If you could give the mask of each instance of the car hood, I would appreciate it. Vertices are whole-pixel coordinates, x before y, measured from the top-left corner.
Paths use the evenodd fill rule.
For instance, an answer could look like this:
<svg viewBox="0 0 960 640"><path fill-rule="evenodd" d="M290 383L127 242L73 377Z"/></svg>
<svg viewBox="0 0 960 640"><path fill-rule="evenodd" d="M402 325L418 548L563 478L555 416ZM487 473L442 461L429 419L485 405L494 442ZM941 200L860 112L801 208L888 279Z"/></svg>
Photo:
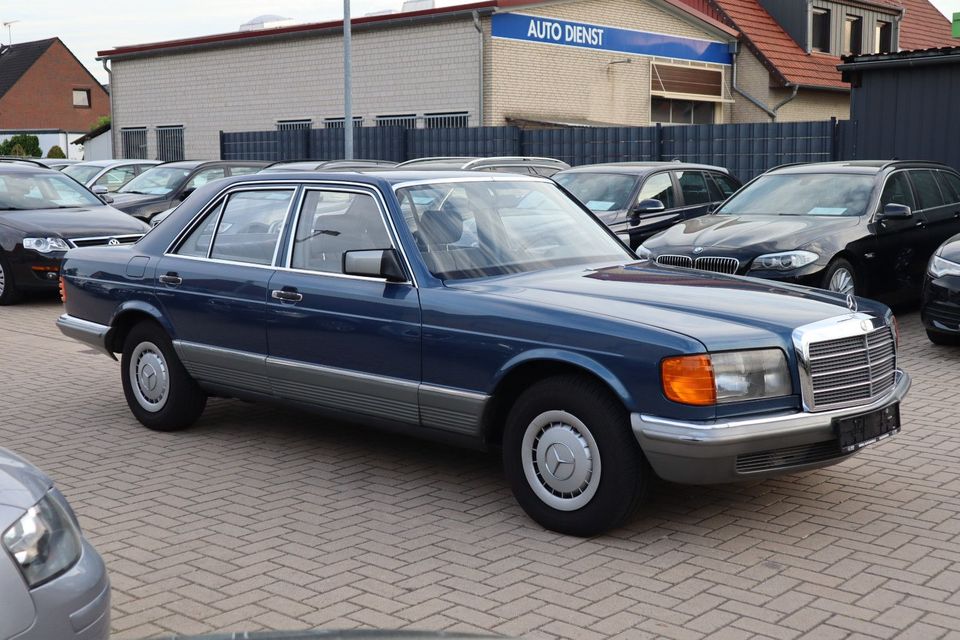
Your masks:
<svg viewBox="0 0 960 640"><path fill-rule="evenodd" d="M701 342L709 350L716 350L792 344L792 331L799 326L851 313L844 297L830 292L758 279L665 267L645 261L631 264L584 269L558 269L448 285L467 288L499 298L508 297L553 310L553 314L572 313L586 317L603 316L685 335ZM885 306L859 298L859 310L879 316L885 313Z"/></svg>
<svg viewBox="0 0 960 640"><path fill-rule="evenodd" d="M123 193L115 192L110 194L113 200L113 204L118 205L125 205L146 204L157 201L165 200L170 196L166 195L140 194L132 193Z"/></svg>
<svg viewBox="0 0 960 640"><path fill-rule="evenodd" d="M656 254L677 250L685 251L697 247L722 249L736 253L746 252L757 254L798 249L825 236L829 236L858 225L859 217L796 216L764 215L706 215L678 223L646 241L644 245Z"/></svg>
<svg viewBox="0 0 960 640"><path fill-rule="evenodd" d="M0 211L0 224L16 229L25 234L55 235L67 238L141 234L149 230L149 226L125 213L105 205L80 208L18 211Z"/></svg>
<svg viewBox="0 0 960 640"><path fill-rule="evenodd" d="M26 510L42 498L53 485L52 481L40 470L22 458L4 448L0 448L0 505L12 507Z"/></svg>
<svg viewBox="0 0 960 640"><path fill-rule="evenodd" d="M960 263L960 234L959 234L952 237L942 244L938 252L941 257L945 259L956 263Z"/></svg>

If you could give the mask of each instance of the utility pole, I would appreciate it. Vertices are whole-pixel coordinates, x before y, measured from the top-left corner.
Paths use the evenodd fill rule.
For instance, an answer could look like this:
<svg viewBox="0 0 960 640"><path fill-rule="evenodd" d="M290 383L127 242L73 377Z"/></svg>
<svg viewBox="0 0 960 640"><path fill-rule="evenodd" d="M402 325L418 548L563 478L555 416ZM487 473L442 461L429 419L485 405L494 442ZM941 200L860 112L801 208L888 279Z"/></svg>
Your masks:
<svg viewBox="0 0 960 640"><path fill-rule="evenodd" d="M344 71L344 159L350 160L354 158L353 141L352 87L351 52L351 31L350 0L344 0L343 21Z"/></svg>

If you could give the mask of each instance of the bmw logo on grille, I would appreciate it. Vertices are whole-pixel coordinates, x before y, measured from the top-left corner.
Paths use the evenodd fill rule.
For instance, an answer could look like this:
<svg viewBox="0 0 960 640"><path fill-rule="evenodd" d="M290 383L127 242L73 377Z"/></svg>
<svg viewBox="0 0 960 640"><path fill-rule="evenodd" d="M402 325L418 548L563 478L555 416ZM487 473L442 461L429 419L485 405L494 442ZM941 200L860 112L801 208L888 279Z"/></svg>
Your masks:
<svg viewBox="0 0 960 640"><path fill-rule="evenodd" d="M695 254L699 254L703 252L704 248L701 246L696 246L695 248L694 246L693 253Z"/></svg>

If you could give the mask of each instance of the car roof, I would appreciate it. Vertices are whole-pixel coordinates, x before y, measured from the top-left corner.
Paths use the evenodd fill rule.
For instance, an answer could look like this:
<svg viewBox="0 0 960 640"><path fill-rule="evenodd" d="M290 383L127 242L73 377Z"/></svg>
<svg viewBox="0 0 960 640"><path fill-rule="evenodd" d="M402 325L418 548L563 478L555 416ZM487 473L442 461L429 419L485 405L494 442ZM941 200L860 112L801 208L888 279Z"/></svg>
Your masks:
<svg viewBox="0 0 960 640"><path fill-rule="evenodd" d="M557 173L619 173L633 175L645 175L657 170L672 169L680 170L685 169L694 169L718 171L724 173L729 173L727 169L720 166L697 163L689 163L673 161L650 161L646 162L631 162L601 163L589 165L580 165Z"/></svg>
<svg viewBox="0 0 960 640"><path fill-rule="evenodd" d="M28 164L22 164L14 162L0 162L0 173L50 174L60 174L60 172L47 167Z"/></svg>
<svg viewBox="0 0 960 640"><path fill-rule="evenodd" d="M105 159L101 160L95 160L83 161L77 164L77 166L106 167L110 167L119 165L134 164L143 164L154 165L161 164L161 161L142 159Z"/></svg>
<svg viewBox="0 0 960 640"><path fill-rule="evenodd" d="M175 161L165 162L157 166L180 168L190 169L209 166L245 166L266 167L269 163L264 161L230 160L185 160L181 161Z"/></svg>
<svg viewBox="0 0 960 640"><path fill-rule="evenodd" d="M373 185L381 185L385 183L391 186L409 182L445 182L460 179L471 181L506 181L517 180L543 182L551 182L547 179L533 176L491 172L479 172L463 170L445 172L440 176L433 170L377 168L373 170L351 171L307 171L265 172L242 176L231 177L218 182L230 181L230 183L253 180L287 181L307 181L352 182Z"/></svg>
<svg viewBox="0 0 960 640"><path fill-rule="evenodd" d="M489 157L473 156L457 156L455 157L428 157L411 160L398 164L397 168L413 167L425 169L444 170L449 170L513 166L525 166L546 167L562 169L569 168L568 164L558 159L542 157L520 156L493 156Z"/></svg>
<svg viewBox="0 0 960 640"><path fill-rule="evenodd" d="M940 163L929 161L897 160L858 160L854 161L844 161L813 163L798 163L779 166L769 170L767 174L773 173L782 174L843 173L869 175L874 175L887 169L900 168L923 168L948 169L949 167Z"/></svg>

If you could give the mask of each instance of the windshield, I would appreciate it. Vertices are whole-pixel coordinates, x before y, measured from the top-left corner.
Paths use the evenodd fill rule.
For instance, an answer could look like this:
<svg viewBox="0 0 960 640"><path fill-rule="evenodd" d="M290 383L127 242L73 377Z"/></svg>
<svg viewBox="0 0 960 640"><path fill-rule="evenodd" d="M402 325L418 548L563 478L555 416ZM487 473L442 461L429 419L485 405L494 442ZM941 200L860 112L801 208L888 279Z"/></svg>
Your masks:
<svg viewBox="0 0 960 640"><path fill-rule="evenodd" d="M10 173L0 176L0 210L29 210L67 208L89 206L103 206L103 202L71 178L55 173L17 174Z"/></svg>
<svg viewBox="0 0 960 640"><path fill-rule="evenodd" d="M405 187L397 190L405 220L416 239L422 256L432 274L441 279L465 279L529 271L590 262L628 260L633 258L607 231L552 184L538 181L483 181L442 182Z"/></svg>
<svg viewBox="0 0 960 640"><path fill-rule="evenodd" d="M567 189L591 210L595 212L622 210L626 209L636 185L637 177L632 175L611 173L578 173L557 174L553 179Z"/></svg>
<svg viewBox="0 0 960 640"><path fill-rule="evenodd" d="M829 173L825 174L783 174L762 176L739 191L715 213L722 215L800 215L823 216L859 216L865 214L874 182L874 177L869 175Z"/></svg>
<svg viewBox="0 0 960 640"><path fill-rule="evenodd" d="M178 189L190 174L191 170L186 168L162 167L157 167L148 170L135 178L119 189L117 193L129 193L155 195L166 195Z"/></svg>
<svg viewBox="0 0 960 640"><path fill-rule="evenodd" d="M78 164L74 164L65 167L61 172L73 178L82 184L85 184L101 171L102 167Z"/></svg>

